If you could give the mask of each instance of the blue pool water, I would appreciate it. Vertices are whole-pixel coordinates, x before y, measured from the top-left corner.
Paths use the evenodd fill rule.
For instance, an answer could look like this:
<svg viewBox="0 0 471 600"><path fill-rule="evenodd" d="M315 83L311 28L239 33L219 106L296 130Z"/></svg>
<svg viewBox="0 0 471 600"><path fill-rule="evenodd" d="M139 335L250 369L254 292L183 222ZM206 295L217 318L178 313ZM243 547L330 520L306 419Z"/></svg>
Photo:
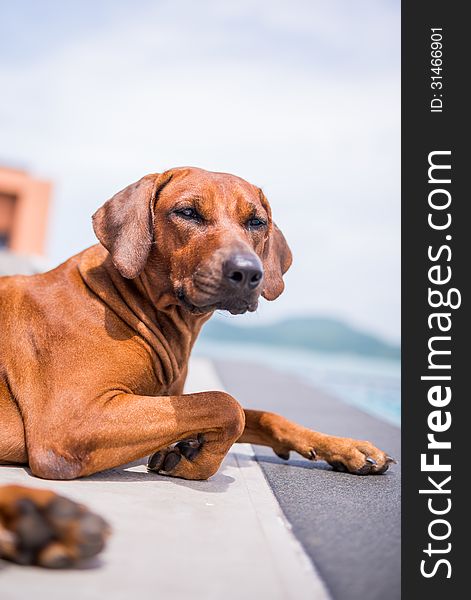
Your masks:
<svg viewBox="0 0 471 600"><path fill-rule="evenodd" d="M393 424L400 425L401 415L400 374L400 362L355 355L323 353L263 345L227 343L199 340L195 348L195 354L221 360L231 359L261 363L281 371L295 374L304 380L344 401Z"/></svg>

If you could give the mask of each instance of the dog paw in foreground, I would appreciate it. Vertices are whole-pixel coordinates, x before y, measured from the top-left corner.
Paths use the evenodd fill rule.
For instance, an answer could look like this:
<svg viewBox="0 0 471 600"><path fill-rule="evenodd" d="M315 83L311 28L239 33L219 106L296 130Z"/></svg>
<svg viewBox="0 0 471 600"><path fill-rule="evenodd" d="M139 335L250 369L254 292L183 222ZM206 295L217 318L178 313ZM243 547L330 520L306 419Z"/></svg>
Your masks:
<svg viewBox="0 0 471 600"><path fill-rule="evenodd" d="M36 565L52 568L65 568L75 566L85 559L89 559L102 551L111 532L110 527L103 518L92 512L82 505L48 490L33 489L14 485L0 487L0 557L24 565Z"/></svg>

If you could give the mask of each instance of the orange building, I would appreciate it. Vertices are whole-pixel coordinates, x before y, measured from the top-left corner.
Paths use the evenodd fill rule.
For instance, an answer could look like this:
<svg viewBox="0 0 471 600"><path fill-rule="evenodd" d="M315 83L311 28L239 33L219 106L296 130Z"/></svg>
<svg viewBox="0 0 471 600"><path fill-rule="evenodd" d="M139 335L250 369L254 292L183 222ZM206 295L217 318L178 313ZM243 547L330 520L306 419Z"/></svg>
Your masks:
<svg viewBox="0 0 471 600"><path fill-rule="evenodd" d="M34 178L24 171L6 167L0 167L0 250L25 255L44 256L48 213L52 187L51 182Z"/></svg>

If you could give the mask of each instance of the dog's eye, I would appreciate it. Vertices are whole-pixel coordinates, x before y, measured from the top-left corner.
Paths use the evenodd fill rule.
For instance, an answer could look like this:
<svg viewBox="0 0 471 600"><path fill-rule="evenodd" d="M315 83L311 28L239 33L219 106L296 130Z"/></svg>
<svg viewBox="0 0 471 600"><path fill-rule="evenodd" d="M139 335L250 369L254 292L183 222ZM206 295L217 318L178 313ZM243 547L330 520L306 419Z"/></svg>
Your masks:
<svg viewBox="0 0 471 600"><path fill-rule="evenodd" d="M189 220L201 221L202 219L201 215L193 208L189 207L185 208L184 208L176 210L174 213L183 218Z"/></svg>
<svg viewBox="0 0 471 600"><path fill-rule="evenodd" d="M258 229L263 227L267 224L264 220L254 217L250 219L249 219L246 224L247 227L253 229Z"/></svg>

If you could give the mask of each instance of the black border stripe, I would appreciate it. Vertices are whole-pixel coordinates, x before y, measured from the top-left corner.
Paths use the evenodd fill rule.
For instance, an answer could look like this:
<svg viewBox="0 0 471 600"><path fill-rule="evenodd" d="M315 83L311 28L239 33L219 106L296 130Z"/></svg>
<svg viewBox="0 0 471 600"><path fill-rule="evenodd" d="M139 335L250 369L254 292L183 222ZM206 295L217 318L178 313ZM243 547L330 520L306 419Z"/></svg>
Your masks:
<svg viewBox="0 0 471 600"><path fill-rule="evenodd" d="M471 254L468 243L471 238L467 216L471 203L471 196L467 187L469 174L467 139L470 119L464 90L470 69L468 43L471 36L469 26L464 14L465 3L430 0L402 2L402 292L403 428L402 597L408 599L460 598L459 588L467 595L465 562L470 554L467 543L470 517L464 512L470 503L464 489L467 482L468 442L471 437L466 416L471 398L467 375L471 370L468 338L471 334L469 307L471 269L468 264ZM452 440L452 449L440 451L440 460L451 464L451 491L452 508L445 517L453 528L448 540L441 542L430 540L427 529L434 517L427 508L428 495L419 494L419 489L430 488L427 477L435 474L421 472L419 455L427 451L427 417L434 408L428 402L426 394L432 382L420 380L421 375L427 375L428 355L427 343L436 330L429 330L426 317L435 310L428 305L428 270L433 264L427 256L428 245L438 248L446 243L445 234L451 234L452 260L438 260L443 267L452 266L451 286L460 289L463 303L459 309L451 310L452 326L450 334L451 355L446 357L451 363L451 371L433 371L440 375L451 374L452 401L443 411L450 410L452 417L451 429L439 435L444 440ZM452 224L448 231L435 231L428 226L428 195L433 186L427 182L428 154L436 150L451 150L451 184L446 186L452 196L451 206ZM431 87L430 27L443 28L443 113L430 113ZM428 579L420 574L420 561L427 559L427 570L442 556L450 561L452 568L451 580L446 578L447 570L442 564L435 576ZM429 558L423 551L430 541L435 548L443 548L451 541L451 552ZM441 481L446 473L436 473L436 481Z"/></svg>

